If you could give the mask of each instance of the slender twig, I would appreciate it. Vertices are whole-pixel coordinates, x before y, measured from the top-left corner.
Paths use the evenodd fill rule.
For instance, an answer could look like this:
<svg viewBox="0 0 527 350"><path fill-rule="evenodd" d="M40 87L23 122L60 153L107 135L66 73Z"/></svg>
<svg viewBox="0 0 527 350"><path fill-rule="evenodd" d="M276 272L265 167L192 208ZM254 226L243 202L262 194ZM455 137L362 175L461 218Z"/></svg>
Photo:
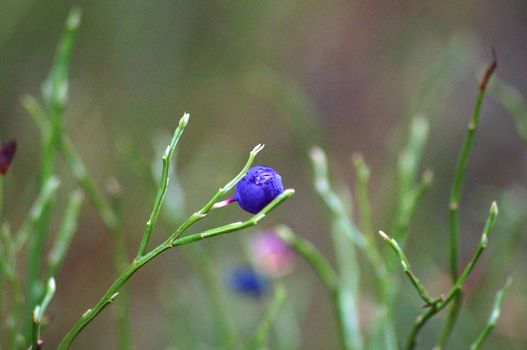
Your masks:
<svg viewBox="0 0 527 350"><path fill-rule="evenodd" d="M149 220L147 222L139 248L136 256L139 258L145 253L152 230L159 215L166 193L168 188L170 164L171 159L177 144L189 120L190 115L186 112L179 122L178 126L175 130L171 142L167 147L162 157L163 165L158 190Z"/></svg>
<svg viewBox="0 0 527 350"><path fill-rule="evenodd" d="M368 186L370 170L368 166L361 155L356 154L352 156L352 161L355 167L357 175L356 187L357 199L357 204L361 220L361 229L364 235L366 253L370 261L374 268L375 274L378 281L378 286L381 297L384 293L384 289L386 287L386 268L383 260L380 255L378 248L373 238L373 227L371 221L371 210L368 193Z"/></svg>
<svg viewBox="0 0 527 350"><path fill-rule="evenodd" d="M380 254L379 249L374 239L373 226L371 220L371 207L368 192L368 186L370 174L369 166L365 162L363 156L355 153L352 157L352 162L355 168L357 177L356 184L356 191L357 205L360 216L361 230L363 232L365 240L365 249L366 255L373 267L376 283L377 294L380 301L378 305L381 311L377 315L385 330L384 335L385 340L384 345L386 350L396 349L396 336L392 316L390 285L392 285L388 274L386 273L387 269L386 265Z"/></svg>
<svg viewBox="0 0 527 350"><path fill-rule="evenodd" d="M457 270L459 226L459 203L461 196L463 183L468 162L468 158L473 145L476 131L479 124L481 109L485 95L485 89L489 80L497 65L495 59L488 67L483 79L480 84L480 89L476 101L473 113L469 122L465 139L458 159L451 191L449 203L450 214L449 218L450 226L450 261L451 277L455 280L458 274Z"/></svg>
<svg viewBox="0 0 527 350"><path fill-rule="evenodd" d="M43 185L39 194L21 226L16 233L14 245L15 251L18 252L22 249L25 243L33 232L34 231L40 217L45 209L55 198L60 182L57 177L51 177Z"/></svg>
<svg viewBox="0 0 527 350"><path fill-rule="evenodd" d="M505 82L499 77L497 75L489 85L489 95L499 102L512 118L515 124L517 131L524 143L527 143L527 102L521 91L516 87Z"/></svg>
<svg viewBox="0 0 527 350"><path fill-rule="evenodd" d="M318 249L310 242L298 236L288 227L284 225L280 225L275 228L276 234L284 241L298 254L308 263L329 291L334 292L338 288L339 278L331 265Z"/></svg>
<svg viewBox="0 0 527 350"><path fill-rule="evenodd" d="M340 289L341 285L341 280L338 274L327 260L312 243L297 236L288 226L281 225L276 228L277 235L282 239L299 255L308 263L329 292L337 323L337 327L343 348L347 349L351 348L346 338L347 334L347 330L344 317L340 303L343 294ZM346 315L349 317L355 315Z"/></svg>
<svg viewBox="0 0 527 350"><path fill-rule="evenodd" d="M270 306L267 311L256 332L249 345L249 349L256 350L263 350L268 348L267 344L270 331L272 325L283 305L286 299L286 291L284 287L279 284L275 289L274 296Z"/></svg>
<svg viewBox="0 0 527 350"><path fill-rule="evenodd" d="M486 324L484 328L475 341L470 345L470 350L478 350L481 346L487 337L491 332L494 328L500 315L501 309L502 304L506 293L510 287L512 283L512 279L509 277L506 283L496 294L493 307L490 314Z"/></svg>
<svg viewBox="0 0 527 350"><path fill-rule="evenodd" d="M78 218L83 199L83 193L77 190L71 194L68 200L62 223L48 256L48 262L47 273L48 279L56 275L61 267L64 260L74 234L75 234L77 228Z"/></svg>
<svg viewBox="0 0 527 350"><path fill-rule="evenodd" d="M41 334L41 328L44 314L55 292L56 286L55 280L52 276L48 281L44 294L43 300L39 305L35 306L33 313L33 324L31 341L32 345L31 350L37 350L41 348L42 341L40 336Z"/></svg>
<svg viewBox="0 0 527 350"><path fill-rule="evenodd" d="M109 231L113 248L113 258L115 268L119 274L128 264L128 259L126 245L121 230L121 222L115 209L98 188L95 182L88 172L73 143L65 131L61 130L58 141L56 145L57 149L61 153L79 185L97 210L103 222ZM121 297L116 308L116 312L115 319L118 330L117 334L118 338L118 347L121 349L131 349L131 338L128 321L126 302L126 291L121 289ZM40 106L36 100L30 96L25 96L22 102L28 113L40 128L43 135L49 132L51 126L45 111Z"/></svg>
<svg viewBox="0 0 527 350"><path fill-rule="evenodd" d="M357 247L364 250L365 242L365 238L359 230L353 224L348 214L348 210L343 202L332 188L329 180L327 158L325 153L321 148L315 147L310 152L314 176L314 186L323 201L330 211L333 217L338 220L337 225L340 230L354 242Z"/></svg>
<svg viewBox="0 0 527 350"><path fill-rule="evenodd" d="M67 133L63 130L60 135L60 139L57 145L57 149L62 155L67 165L73 174L75 179L97 210L107 228L111 230L116 230L119 226L119 219L117 215L108 200L102 194L95 183L93 179L88 172L71 139ZM43 135L47 133L50 127L50 122L45 112L35 98L29 95L25 95L22 100L22 104L28 113L38 126Z"/></svg>
<svg viewBox="0 0 527 350"><path fill-rule="evenodd" d="M373 226L371 220L371 208L368 193L368 186L370 175L370 168L365 162L363 156L360 154L353 154L352 158L352 162L355 168L357 177L356 184L357 204L360 216L361 230L365 236L373 236Z"/></svg>
<svg viewBox="0 0 527 350"><path fill-rule="evenodd" d="M462 187L468 162L468 158L473 146L475 135L479 122L487 85L498 64L493 50L494 59L492 63L488 66L480 83L479 90L473 112L467 130L464 142L457 163L453 182L449 202L449 219L450 241L450 270L452 281L456 280L458 273L458 252L459 230L459 205L462 193ZM445 324L437 347L441 349L445 346L453 328L461 305L461 292L453 305L450 311Z"/></svg>
<svg viewBox="0 0 527 350"><path fill-rule="evenodd" d="M404 242L408 232L410 221L417 207L419 201L428 188L431 182L431 171L425 171L420 182L416 181L423 153L427 143L429 132L429 121L422 115L417 115L412 119L408 133L407 142L398 159L397 168L397 180L398 184L397 191L397 203L392 231L393 237L399 241L404 247Z"/></svg>
<svg viewBox="0 0 527 350"><path fill-rule="evenodd" d="M209 254L205 251L203 246L199 245L190 245L188 249L182 252L184 256L188 258L193 266L197 276L201 282L205 300L209 306L215 326L214 328L220 349L238 349L238 334L229 316L230 314L227 309L221 293L221 289L216 276L213 263Z"/></svg>
<svg viewBox="0 0 527 350"><path fill-rule="evenodd" d="M415 275L412 270L409 262L404 251L400 247L396 240L390 237L385 233L383 231L379 231L380 236L387 242L399 258L400 262L405 274L406 274L419 295L424 302L426 308L438 302L440 300L432 298L424 286L421 282Z"/></svg>
<svg viewBox="0 0 527 350"><path fill-rule="evenodd" d="M66 21L64 33L58 45L53 66L46 81L43 86L43 94L48 108L48 112L51 126L47 135L47 141L43 152L42 167L42 177L43 181L47 180L53 174L55 150L62 128L61 121L64 109L66 104L68 92L68 76L69 64L81 19L81 12L79 8L74 8L70 12Z"/></svg>
<svg viewBox="0 0 527 350"><path fill-rule="evenodd" d="M397 167L398 171L398 193L400 200L411 191L416 182L421 161L428 139L430 126L427 118L423 114L418 114L412 118L408 132L407 142L398 159Z"/></svg>
<svg viewBox="0 0 527 350"><path fill-rule="evenodd" d="M238 334L227 311L225 303L219 286L213 263L210 256L201 245L192 245L186 250L182 251L183 256L187 258L194 268L197 277L202 284L202 289L205 294L205 298L210 310L216 326L215 331L217 335L218 343L222 349L238 349L241 344L238 343ZM177 176L176 168L171 160L169 172L171 186L176 189L172 193L167 188L166 203L162 209L162 215L164 220L171 228L176 227L180 221L180 217L185 210L184 201L181 200L185 195ZM159 187L161 179L152 171L150 176L146 179L155 187ZM142 164L138 165L144 167L148 165L142 160ZM169 200L178 201L177 206ZM159 158L162 158L163 154L159 154Z"/></svg>
<svg viewBox="0 0 527 350"><path fill-rule="evenodd" d="M328 165L326 156L323 150L319 148L313 148L310 153L314 175L314 182L315 188L322 200L328 208L332 217L332 232L331 236L337 263L340 282L338 290L332 293L332 300L336 314L343 348L347 350L359 350L363 348L363 340L359 325L359 319L358 304L360 273L354 244L361 249L366 248L366 241L364 237L354 225L348 212L348 208L331 187L328 174Z"/></svg>
<svg viewBox="0 0 527 350"><path fill-rule="evenodd" d="M7 282L10 286L11 292L11 297L12 301L10 310L8 311L7 326L7 349L11 349L15 348L18 334L17 330L19 326L20 318L20 313L23 309L24 297L21 284L16 272L16 255L15 242L7 225L3 225L0 231L1 237L0 237L4 247L4 260L1 266Z"/></svg>
<svg viewBox="0 0 527 350"><path fill-rule="evenodd" d="M43 96L45 100L48 112L50 126L43 136L43 142L41 164L41 187L53 176L55 169L56 147L59 141L62 130L62 119L68 93L68 78L69 64L81 19L81 10L75 7L70 12L66 20L64 32L57 48L52 68L46 81L43 86ZM43 208L43 210L35 227L35 231L30 242L27 267L27 313L29 314L42 297L43 287L40 266L44 252L44 246L51 214L51 203ZM26 339L29 335L31 330L30 317L27 317L26 332Z"/></svg>
<svg viewBox="0 0 527 350"><path fill-rule="evenodd" d="M442 298L441 302L433 303L428 310L417 318L412 328L408 337L407 350L415 349L419 332L429 319L446 307L462 290L462 287L485 249L488 242L488 235L492 229L498 212L498 208L496 202L493 202L490 208L489 214L478 246L474 255L461 274L451 288L446 297Z"/></svg>

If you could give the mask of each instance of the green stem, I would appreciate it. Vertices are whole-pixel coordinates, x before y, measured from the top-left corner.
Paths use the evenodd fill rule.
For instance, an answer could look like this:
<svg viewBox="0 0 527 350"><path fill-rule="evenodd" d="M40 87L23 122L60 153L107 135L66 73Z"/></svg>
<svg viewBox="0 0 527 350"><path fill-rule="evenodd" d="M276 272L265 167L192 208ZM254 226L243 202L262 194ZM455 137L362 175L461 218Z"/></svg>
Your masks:
<svg viewBox="0 0 527 350"><path fill-rule="evenodd" d="M450 243L450 272L452 280L456 280L458 273L458 252L459 230L459 208L463 185L469 156L474 142L475 134L479 124L482 106L484 99L488 82L497 66L495 59L488 67L481 82L479 91L474 108L467 130L465 138L457 163L453 182L449 202L449 221ZM446 344L457 319L461 305L461 292L459 297L457 297L450 311L437 347L441 350Z"/></svg>
<svg viewBox="0 0 527 350"><path fill-rule="evenodd" d="M418 205L431 186L434 177L432 170L426 169L423 173L421 179L410 191L406 193L401 200L401 203L398 210L400 211L395 222L393 230L393 236L397 237L402 246L404 246L408 235L409 227L411 221L418 207Z"/></svg>
<svg viewBox="0 0 527 350"><path fill-rule="evenodd" d="M177 246L183 245L246 228L255 225L271 211L294 194L294 190L288 189L276 198L257 214L245 221L230 224L180 238L177 238L178 231L174 232L168 239L152 250L140 258L136 258L121 274L114 282L99 301L93 308L87 310L62 340L58 347L59 350L63 350L68 348L79 333L107 306L115 300L121 289L132 276L142 267L167 250Z"/></svg>
<svg viewBox="0 0 527 350"><path fill-rule="evenodd" d="M470 345L470 350L478 350L492 330L493 330L500 315L501 306L503 302L506 293L510 287L513 279L509 278L506 283L504 287L499 290L496 294L494 304L490 314L487 322L483 330L475 341Z"/></svg>
<svg viewBox="0 0 527 350"><path fill-rule="evenodd" d="M373 227L371 219L371 207L368 192L368 186L370 174L370 169L363 159L362 155L354 154L352 160L357 175L356 186L357 204L360 217L361 227L365 240L365 249L366 255L373 267L376 283L377 294L380 300L379 304L383 311L379 315L384 326L385 344L386 350L390 350L396 348L396 337L392 318L391 301L390 286L392 283L387 272L386 264L382 258L376 243L373 237Z"/></svg>
<svg viewBox="0 0 527 350"><path fill-rule="evenodd" d="M62 265L74 234L77 228L78 218L83 199L82 191L76 190L70 196L67 203L62 223L56 237L48 256L48 262L47 273L48 279L57 275Z"/></svg>
<svg viewBox="0 0 527 350"><path fill-rule="evenodd" d="M2 266L4 274L11 290L11 297L12 301L10 310L8 310L7 327L7 349L18 349L17 341L17 330L19 326L20 318L20 314L24 306L24 297L21 284L16 272L16 256L15 243L6 225L1 231L1 237L5 250L4 262Z"/></svg>
<svg viewBox="0 0 527 350"><path fill-rule="evenodd" d="M167 191L169 179L168 175L170 168L170 162L177 144L189 120L189 114L185 113L183 117L180 119L179 124L174 133L171 142L164 153L162 158L163 162L161 177L158 190L151 214L144 231L142 240L137 253L137 257L141 257L145 253L152 230L158 217Z"/></svg>
<svg viewBox="0 0 527 350"><path fill-rule="evenodd" d="M366 239L373 236L373 227L371 219L371 207L368 194L368 186L370 175L370 171L369 167L365 162L363 156L359 154L354 154L352 157L352 162L355 168L357 178L356 183L357 205L358 205L361 227L361 229ZM371 249L376 249L375 244Z"/></svg>
<svg viewBox="0 0 527 350"><path fill-rule="evenodd" d="M218 343L220 349L230 349L235 348L234 344L236 343L237 337L236 331L233 326L231 320L228 316L224 301L220 292L221 289L218 283L211 260L208 254L204 251L204 247L197 245L193 245L189 247L190 255L190 260L200 279L202 284L202 288L205 294L205 299L210 307L215 326L214 329L217 333Z"/></svg>
<svg viewBox="0 0 527 350"><path fill-rule="evenodd" d="M59 139L57 145L57 150L61 152L64 158L66 163L72 172L78 184L82 189L96 209L105 225L109 231L112 243L114 265L117 273L121 273L128 264L128 258L126 246L121 230L121 223L115 209L99 190L93 179L89 174L73 143L66 133L64 132L59 135ZM117 304L115 319L118 330L118 344L120 349L131 349L131 335L128 323L126 299L125 290L121 290L122 296ZM47 133L51 127L45 113L36 100L27 95L23 100L23 104L30 115L40 128L43 134Z"/></svg>
<svg viewBox="0 0 527 350"><path fill-rule="evenodd" d="M68 87L68 76L69 64L75 40L80 23L81 13L79 9L75 8L70 11L65 24L65 29L57 48L53 66L43 88L43 93L48 109L50 126L47 133L43 134L43 141L41 165L41 187L52 177L55 170L56 147L59 141L62 130L62 118L67 99ZM43 257L45 238L47 234L51 213L51 205L47 205L44 209L35 230L28 253L27 276L28 296L27 305L29 314L42 296L42 287L40 265ZM26 329L28 335L32 325L28 322Z"/></svg>
<svg viewBox="0 0 527 350"><path fill-rule="evenodd" d="M277 235L283 240L299 255L308 263L327 289L331 298L331 302L336 320L337 326L342 348L347 349L345 321L342 312L340 302L341 295L339 289L340 281L339 277L331 265L312 243L297 236L288 226L281 225L275 228Z"/></svg>
<svg viewBox="0 0 527 350"><path fill-rule="evenodd" d="M409 262L404 251L400 247L396 240L391 238L385 233L383 231L379 231L380 236L387 242L399 258L400 262L405 274L407 275L410 281L425 304L424 306L428 307L438 302L437 299L432 298L424 286L421 282L415 275L412 270Z"/></svg>
<svg viewBox="0 0 527 350"><path fill-rule="evenodd" d="M333 300L338 302L338 310L337 317L343 341L343 348L347 350L353 349L358 350L363 349L363 339L361 334L358 308L359 298L360 271L356 254L355 245L360 249L365 250L367 245L367 241L362 233L354 226L347 207L332 188L329 179L327 158L323 150L319 148L313 148L310 153L313 168L315 189L331 213L331 237L338 267L339 281L338 291L334 293Z"/></svg>
<svg viewBox="0 0 527 350"><path fill-rule="evenodd" d="M277 235L284 241L298 254L307 262L329 291L333 291L338 289L339 277L329 262L311 242L301 238L297 235L288 227L284 225L278 225L275 229Z"/></svg>
<svg viewBox="0 0 527 350"><path fill-rule="evenodd" d="M50 177L40 191L24 221L17 232L15 237L14 248L16 252L20 252L24 245L34 232L41 216L45 209L55 198L60 183L59 179L55 177Z"/></svg>
<svg viewBox="0 0 527 350"><path fill-rule="evenodd" d="M268 310L257 330L250 344L249 349L258 350L264 350L268 348L267 344L270 331L274 321L275 320L285 301L286 297L286 291L284 287L279 284L275 289L275 293L271 305Z"/></svg>
<svg viewBox="0 0 527 350"><path fill-rule="evenodd" d="M48 281L47 286L44 294L42 302L34 308L33 315L33 323L31 341L32 345L31 349L40 349L41 347L39 343L41 339L41 326L43 317L46 310L55 292L56 287L55 280L52 276Z"/></svg>
<svg viewBox="0 0 527 350"><path fill-rule="evenodd" d="M498 212L498 208L496 202L493 202L481 237L480 242L473 257L451 288L446 297L440 299L440 301L432 304L428 311L418 317L412 328L408 337L407 350L411 350L414 349L417 343L417 336L422 328L428 320L443 309L462 292L462 287L485 249L486 249L488 241L488 235L492 229Z"/></svg>
<svg viewBox="0 0 527 350"><path fill-rule="evenodd" d="M90 201L95 207L108 230L113 231L118 231L120 226L120 220L108 200L103 195L98 188L93 179L88 172L73 143L67 134L63 134L59 144L60 150L66 163L72 172L79 186L85 193Z"/></svg>

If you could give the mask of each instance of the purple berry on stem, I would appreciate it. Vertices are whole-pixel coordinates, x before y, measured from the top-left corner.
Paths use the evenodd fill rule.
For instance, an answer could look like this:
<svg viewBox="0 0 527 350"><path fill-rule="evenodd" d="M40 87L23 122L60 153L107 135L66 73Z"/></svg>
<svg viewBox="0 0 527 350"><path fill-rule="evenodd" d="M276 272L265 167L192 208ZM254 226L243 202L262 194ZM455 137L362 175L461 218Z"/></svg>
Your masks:
<svg viewBox="0 0 527 350"><path fill-rule="evenodd" d="M260 165L250 168L245 176L237 183L233 200L237 201L240 207L246 211L255 214L259 212L283 192L283 186L281 176L273 169L269 167Z"/></svg>

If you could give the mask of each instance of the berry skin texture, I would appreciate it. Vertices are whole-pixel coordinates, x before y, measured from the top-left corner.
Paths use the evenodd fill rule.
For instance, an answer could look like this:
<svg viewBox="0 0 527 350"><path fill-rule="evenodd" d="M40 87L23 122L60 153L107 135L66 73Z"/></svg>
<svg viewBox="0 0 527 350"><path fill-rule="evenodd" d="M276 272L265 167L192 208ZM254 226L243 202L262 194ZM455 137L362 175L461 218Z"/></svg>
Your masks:
<svg viewBox="0 0 527 350"><path fill-rule="evenodd" d="M263 208L283 192L283 186L281 176L273 169L266 166L259 165L250 168L245 176L240 180L236 186L234 200L238 202L239 206L246 211L253 214L260 212Z"/></svg>

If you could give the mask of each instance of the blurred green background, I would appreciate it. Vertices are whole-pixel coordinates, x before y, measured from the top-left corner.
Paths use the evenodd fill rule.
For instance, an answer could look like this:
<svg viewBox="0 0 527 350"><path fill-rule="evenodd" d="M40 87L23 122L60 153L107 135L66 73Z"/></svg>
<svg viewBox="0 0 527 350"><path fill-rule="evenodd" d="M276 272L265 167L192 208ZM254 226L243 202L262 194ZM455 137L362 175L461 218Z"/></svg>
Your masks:
<svg viewBox="0 0 527 350"><path fill-rule="evenodd" d="M100 187L115 178L122 187L126 237L131 256L135 252L154 197L150 169L162 138L173 130L183 112L191 112L191 121L178 147L177 168L185 198L173 215L176 222L202 205L214 191L239 170L252 146L262 142L267 145L256 161L276 168L282 175L285 186L297 189L295 197L276 210L262 225L284 222L331 257L327 214L314 193L307 153L311 146L320 145L328 152L335 181L351 187L355 178L350 160L352 152L362 152L372 168L371 190L375 229L388 229L393 207L396 158L404 142L409 117L422 112L433 126L422 165L435 171L435 180L412 224L407 252L416 272L435 295L446 292L449 285L448 268L447 202L456 160L477 91L478 77L491 58L491 47L496 48L499 64L496 76L523 91L527 90L527 2L520 0L496 1L148 1L60 1L0 0L0 139L17 138L20 147L6 184L6 215L16 227L35 196L41 143L38 130L19 103L24 94L40 95L40 87L49 71L68 10L75 4L83 9L83 18L71 64L69 101L64 124ZM485 255L468 283L466 305L451 343L464 349L475 338L490 310L493 296L510 274L514 279L499 322L485 348L527 349L527 274L525 223L527 216L527 149L507 112L491 96L486 101L469 168L461 208L461 264L470 259L492 200L497 200L502 209ZM212 325L193 266L177 249L162 256L131 279L131 320L137 349L180 348L206 349ZM49 310L50 324L43 331L51 349L85 310L92 305L114 279L110 240L93 207L84 205L79 228L63 270L57 278L58 290ZM335 349L336 332L326 291L302 262L286 280L290 302L303 311L299 315L300 349ZM219 284L230 265L245 261L244 240L259 228L201 243L213 261ZM234 298L226 288L220 290L232 308L229 316L243 334L249 334L263 314L267 301ZM110 310L106 310L75 342L73 349L113 348L116 344ZM420 307L420 301L404 279L396 311L398 333L403 340ZM247 215L234 206L219 211L199 227L239 220ZM431 348L439 334L441 315L426 327L420 348ZM160 242L171 228L168 223L157 228L153 239ZM64 175L61 199L75 186L73 180ZM363 313L368 316L368 281L365 277ZM395 259L391 251L384 258Z"/></svg>

